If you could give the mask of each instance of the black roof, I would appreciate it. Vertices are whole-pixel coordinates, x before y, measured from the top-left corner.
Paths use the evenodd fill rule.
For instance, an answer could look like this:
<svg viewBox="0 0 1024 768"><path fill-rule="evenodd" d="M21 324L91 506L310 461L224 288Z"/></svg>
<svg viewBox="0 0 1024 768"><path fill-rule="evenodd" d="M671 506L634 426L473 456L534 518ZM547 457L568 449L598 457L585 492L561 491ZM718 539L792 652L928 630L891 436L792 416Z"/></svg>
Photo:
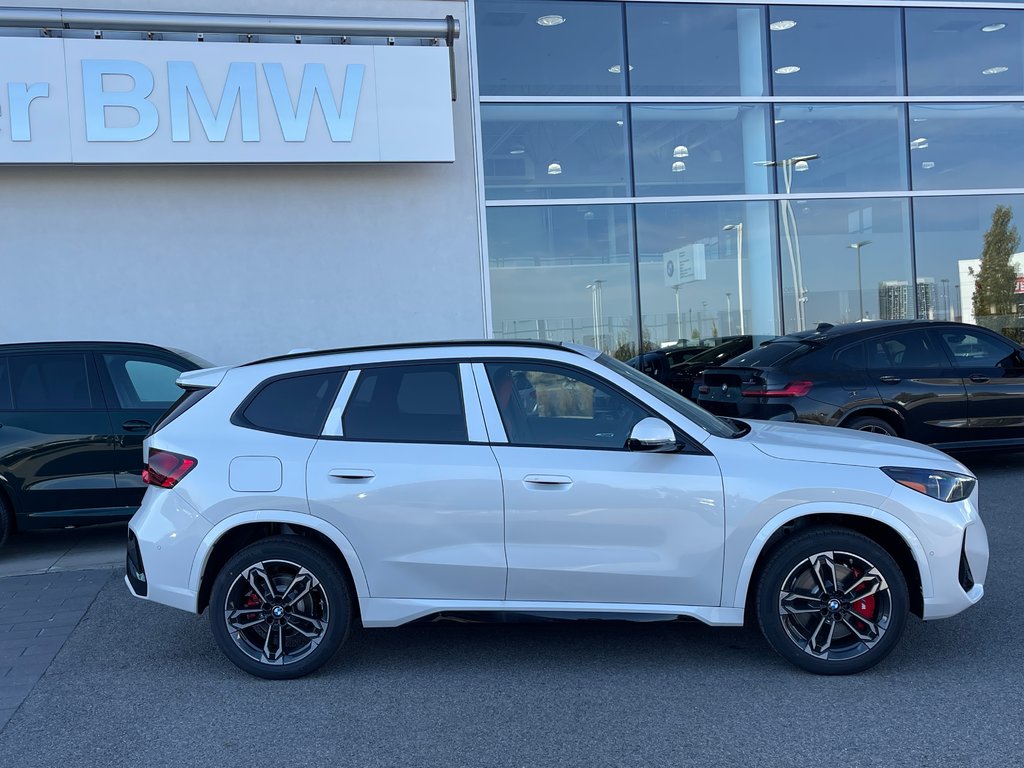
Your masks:
<svg viewBox="0 0 1024 768"><path fill-rule="evenodd" d="M44 351L67 350L79 350L83 351L121 349L143 349L169 352L181 356L179 351L149 343L141 342L107 341L78 341L51 341L21 342L0 344L0 352Z"/></svg>
<svg viewBox="0 0 1024 768"><path fill-rule="evenodd" d="M921 320L875 320L833 325L821 322L815 329L799 331L775 338L765 343L786 342L798 342L822 344L865 336L871 336L883 331L920 328L951 327L976 330L979 326L952 321Z"/></svg>
<svg viewBox="0 0 1024 768"><path fill-rule="evenodd" d="M348 353L456 346L514 346L555 349L582 355L578 350L559 342L536 340L510 339L463 339L461 340L439 340L359 346L297 352L260 359L244 364L244 366L289 360Z"/></svg>

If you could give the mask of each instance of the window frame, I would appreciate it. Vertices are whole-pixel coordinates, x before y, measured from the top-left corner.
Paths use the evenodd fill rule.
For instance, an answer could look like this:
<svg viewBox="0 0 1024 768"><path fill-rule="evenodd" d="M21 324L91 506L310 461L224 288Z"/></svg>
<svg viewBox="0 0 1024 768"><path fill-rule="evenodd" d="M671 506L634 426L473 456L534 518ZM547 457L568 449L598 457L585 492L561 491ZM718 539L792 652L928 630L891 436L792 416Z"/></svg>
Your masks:
<svg viewBox="0 0 1024 768"><path fill-rule="evenodd" d="M257 384L231 414L230 421L231 425L266 433L317 440L321 437L339 391L348 377L350 366L334 366L330 367L294 371L269 377ZM331 374L340 374L340 378L333 391L326 396L329 406L325 411L318 428L309 434L268 428L254 424L244 417L244 413L251 403L268 387L281 380Z"/></svg>
<svg viewBox="0 0 1024 768"><path fill-rule="evenodd" d="M319 437L325 440L358 443L378 443L424 445L488 445L487 436L475 389L467 386L466 380L469 364L466 358L425 358L413 360L387 361L346 366L347 372L329 410ZM382 368L423 366L427 365L454 365L456 370L467 436L467 440L420 440L402 439L356 438L346 435L344 429L344 416L364 372Z"/></svg>

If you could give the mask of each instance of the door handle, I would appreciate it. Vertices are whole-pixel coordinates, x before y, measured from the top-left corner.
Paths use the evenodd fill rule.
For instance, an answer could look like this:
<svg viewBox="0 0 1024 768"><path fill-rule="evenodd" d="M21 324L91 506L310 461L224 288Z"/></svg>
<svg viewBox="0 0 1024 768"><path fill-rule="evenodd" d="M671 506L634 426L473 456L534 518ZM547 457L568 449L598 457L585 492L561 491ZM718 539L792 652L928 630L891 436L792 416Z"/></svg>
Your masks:
<svg viewBox="0 0 1024 768"><path fill-rule="evenodd" d="M990 379L989 377L981 374L973 374L969 377L971 381L977 383L987 383Z"/></svg>
<svg viewBox="0 0 1024 768"><path fill-rule="evenodd" d="M884 383L891 383L893 384L901 382L901 378L896 376L890 375L882 375L879 380Z"/></svg>
<svg viewBox="0 0 1024 768"><path fill-rule="evenodd" d="M555 475L527 475L523 480L524 484L532 485L541 487L558 488L567 488L573 484L573 479L567 476Z"/></svg>
<svg viewBox="0 0 1024 768"><path fill-rule="evenodd" d="M147 431L151 428L151 424L147 421L135 419L125 421L122 425L122 429L129 432L142 432Z"/></svg>
<svg viewBox="0 0 1024 768"><path fill-rule="evenodd" d="M331 469L328 476L344 480L370 480L375 478L375 474L372 470L366 469Z"/></svg>

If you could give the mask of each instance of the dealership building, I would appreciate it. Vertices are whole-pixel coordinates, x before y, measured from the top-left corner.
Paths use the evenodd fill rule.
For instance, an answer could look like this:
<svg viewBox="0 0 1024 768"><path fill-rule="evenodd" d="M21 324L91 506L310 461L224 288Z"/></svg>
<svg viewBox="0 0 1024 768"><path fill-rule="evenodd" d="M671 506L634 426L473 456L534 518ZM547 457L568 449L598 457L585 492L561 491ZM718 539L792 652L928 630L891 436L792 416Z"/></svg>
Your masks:
<svg viewBox="0 0 1024 768"><path fill-rule="evenodd" d="M975 298L977 279L999 258L1024 272L1024 250L1012 232L1024 205L1024 2L869 1L836 3L629 0L210 0L118 0L57 9L23 0L19 7L0 7L0 340L121 339L172 345L225 364L306 347L486 336L578 341L624 357L640 347L742 334L770 336L830 322L919 317L979 322L1001 330L1020 328L1024 280L1010 281L997 305Z"/></svg>

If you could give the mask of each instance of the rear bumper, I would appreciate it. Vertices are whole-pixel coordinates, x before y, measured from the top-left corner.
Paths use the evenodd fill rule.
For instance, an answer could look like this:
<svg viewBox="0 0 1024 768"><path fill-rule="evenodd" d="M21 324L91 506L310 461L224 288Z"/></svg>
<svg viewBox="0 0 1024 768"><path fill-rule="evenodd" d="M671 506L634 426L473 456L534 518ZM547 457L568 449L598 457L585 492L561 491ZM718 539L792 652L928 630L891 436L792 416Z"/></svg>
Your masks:
<svg viewBox="0 0 1024 768"><path fill-rule="evenodd" d="M197 550L212 526L175 491L155 488L147 492L142 505L129 524L129 545L126 580L129 589L134 596L191 612L197 612L197 592L189 588L192 564Z"/></svg>

